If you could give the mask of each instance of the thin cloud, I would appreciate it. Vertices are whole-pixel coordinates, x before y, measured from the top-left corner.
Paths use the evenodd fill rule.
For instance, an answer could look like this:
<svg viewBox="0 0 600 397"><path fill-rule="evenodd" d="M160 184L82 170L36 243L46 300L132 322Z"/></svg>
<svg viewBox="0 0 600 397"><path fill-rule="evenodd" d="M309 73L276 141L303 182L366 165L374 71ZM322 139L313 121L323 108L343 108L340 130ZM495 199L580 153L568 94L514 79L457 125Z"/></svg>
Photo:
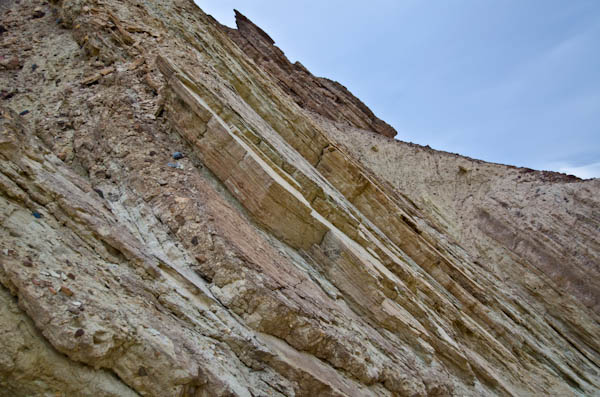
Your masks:
<svg viewBox="0 0 600 397"><path fill-rule="evenodd" d="M579 165L579 166L567 163L553 163L546 166L542 167L542 169L550 169L557 170L562 173L574 175L580 178L585 179L600 178L600 162L590 163L591 164Z"/></svg>

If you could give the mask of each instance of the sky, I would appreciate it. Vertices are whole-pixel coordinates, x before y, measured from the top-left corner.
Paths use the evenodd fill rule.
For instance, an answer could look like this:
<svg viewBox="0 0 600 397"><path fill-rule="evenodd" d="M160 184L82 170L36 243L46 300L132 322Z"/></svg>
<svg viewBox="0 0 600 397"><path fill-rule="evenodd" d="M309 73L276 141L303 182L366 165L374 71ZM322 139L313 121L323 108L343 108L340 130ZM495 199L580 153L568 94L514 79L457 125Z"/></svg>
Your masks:
<svg viewBox="0 0 600 397"><path fill-rule="evenodd" d="M308 0L298 1L254 0L195 0L203 10L228 26L235 27L233 8L237 9L268 33L292 62L299 61L315 75L338 81L398 131L397 139L492 162L568 173L584 178L600 177L600 0L371 0L367 2L351 0Z"/></svg>

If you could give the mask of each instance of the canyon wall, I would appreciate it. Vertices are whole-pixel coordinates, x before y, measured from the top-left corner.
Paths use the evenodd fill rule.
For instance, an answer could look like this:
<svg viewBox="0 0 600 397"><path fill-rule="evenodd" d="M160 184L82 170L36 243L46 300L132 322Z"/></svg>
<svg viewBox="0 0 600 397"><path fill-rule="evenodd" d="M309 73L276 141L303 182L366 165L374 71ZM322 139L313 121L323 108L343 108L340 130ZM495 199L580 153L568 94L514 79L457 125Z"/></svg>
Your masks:
<svg viewBox="0 0 600 397"><path fill-rule="evenodd" d="M395 131L338 83L311 75L300 63L291 64L267 34L237 12L238 29L225 28L188 0L66 0L43 3L31 0L10 0L0 3L0 336L0 396L568 396L598 396L600 385L599 304L600 242L600 182L482 162L393 140Z"/></svg>

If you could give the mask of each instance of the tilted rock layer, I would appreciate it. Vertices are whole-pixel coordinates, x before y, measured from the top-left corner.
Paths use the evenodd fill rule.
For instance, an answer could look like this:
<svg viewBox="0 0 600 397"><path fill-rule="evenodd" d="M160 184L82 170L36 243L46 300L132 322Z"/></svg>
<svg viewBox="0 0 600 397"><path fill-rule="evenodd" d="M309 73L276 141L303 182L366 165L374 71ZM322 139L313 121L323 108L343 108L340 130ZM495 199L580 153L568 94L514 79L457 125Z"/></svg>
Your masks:
<svg viewBox="0 0 600 397"><path fill-rule="evenodd" d="M42 3L31 0L10 0L0 3L0 337L0 396L551 396L600 396L600 297L600 182L486 163L392 140L394 131L338 83L315 77L298 63L292 65L266 34L238 12L238 30L223 27L189 0L67 0Z"/></svg>

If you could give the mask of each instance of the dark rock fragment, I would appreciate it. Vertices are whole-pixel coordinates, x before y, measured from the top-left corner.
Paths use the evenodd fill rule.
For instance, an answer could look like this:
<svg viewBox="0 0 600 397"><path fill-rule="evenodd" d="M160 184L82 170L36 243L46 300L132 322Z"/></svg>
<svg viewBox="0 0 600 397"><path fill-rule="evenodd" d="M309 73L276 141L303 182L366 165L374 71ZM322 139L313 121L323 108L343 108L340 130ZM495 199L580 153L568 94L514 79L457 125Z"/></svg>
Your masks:
<svg viewBox="0 0 600 397"><path fill-rule="evenodd" d="M16 93L15 91L11 91L1 90L0 93L0 98L4 100L6 100L12 98L15 94Z"/></svg>
<svg viewBox="0 0 600 397"><path fill-rule="evenodd" d="M74 295L73 291L67 287L65 286L61 286L60 291L62 293L65 295L70 297Z"/></svg>
<svg viewBox="0 0 600 397"><path fill-rule="evenodd" d="M45 13L43 12L41 8L37 7L34 11L32 15L32 19L37 19L41 18L45 16Z"/></svg>

